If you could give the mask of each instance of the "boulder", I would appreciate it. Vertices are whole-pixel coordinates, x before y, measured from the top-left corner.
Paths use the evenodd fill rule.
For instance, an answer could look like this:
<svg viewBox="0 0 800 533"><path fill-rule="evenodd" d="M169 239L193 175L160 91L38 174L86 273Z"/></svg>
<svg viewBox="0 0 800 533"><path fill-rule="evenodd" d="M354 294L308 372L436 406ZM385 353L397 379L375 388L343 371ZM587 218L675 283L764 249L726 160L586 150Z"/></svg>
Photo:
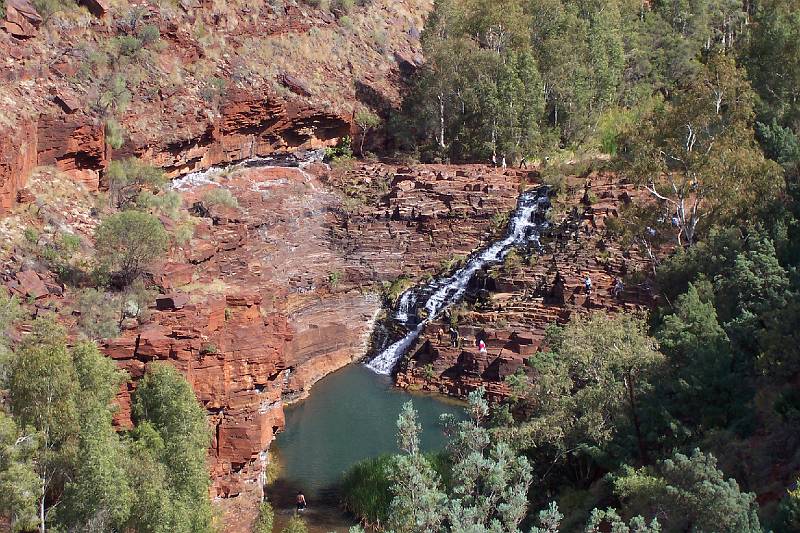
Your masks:
<svg viewBox="0 0 800 533"><path fill-rule="evenodd" d="M181 293L173 293L161 296L156 298L156 308L161 311L170 310L176 310L181 309L189 303L189 299L188 295Z"/></svg>
<svg viewBox="0 0 800 533"><path fill-rule="evenodd" d="M5 4L6 18L4 22L4 27L7 32L16 37L24 39L33 37L38 34L38 29L43 20L38 12L30 0L6 0Z"/></svg>
<svg viewBox="0 0 800 533"><path fill-rule="evenodd" d="M109 4L108 0L80 0L80 4L84 6L96 17L101 18L105 17L109 10Z"/></svg>
<svg viewBox="0 0 800 533"><path fill-rule="evenodd" d="M19 284L18 290L24 295L31 298L38 299L43 297L49 294L49 290L44 282L35 271L27 270L18 273L15 278Z"/></svg>
<svg viewBox="0 0 800 533"><path fill-rule="evenodd" d="M308 97L312 95L312 93L305 82L296 77L284 72L278 76L278 81L289 90L299 95Z"/></svg>

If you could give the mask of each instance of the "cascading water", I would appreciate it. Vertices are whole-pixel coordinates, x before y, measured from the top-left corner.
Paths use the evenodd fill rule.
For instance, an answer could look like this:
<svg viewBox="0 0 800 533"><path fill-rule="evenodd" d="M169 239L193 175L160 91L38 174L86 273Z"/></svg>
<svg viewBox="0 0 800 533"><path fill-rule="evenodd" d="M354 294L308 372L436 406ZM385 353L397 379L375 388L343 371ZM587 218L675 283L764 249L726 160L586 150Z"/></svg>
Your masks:
<svg viewBox="0 0 800 533"><path fill-rule="evenodd" d="M394 316L395 320L404 324L408 322L409 318L409 312L413 309L416 302L417 296L413 290L410 289L403 293L399 301L396 312Z"/></svg>
<svg viewBox="0 0 800 533"><path fill-rule="evenodd" d="M414 324L405 336L391 345L365 365L376 373L387 375L391 373L395 365L417 339L428 322L436 318L445 309L458 301L463 297L472 278L479 271L489 265L500 263L512 248L520 245L533 243L538 246L540 229L547 225L542 215L549 206L549 190L545 186L536 190L523 193L519 198L517 207L509 222L505 237L472 256L463 268L446 278L435 280L418 291L412 290L406 291L401 298L394 318L410 327L416 319L416 314L410 312L416 309L416 298L422 294L429 295L424 304L426 318L418 324Z"/></svg>

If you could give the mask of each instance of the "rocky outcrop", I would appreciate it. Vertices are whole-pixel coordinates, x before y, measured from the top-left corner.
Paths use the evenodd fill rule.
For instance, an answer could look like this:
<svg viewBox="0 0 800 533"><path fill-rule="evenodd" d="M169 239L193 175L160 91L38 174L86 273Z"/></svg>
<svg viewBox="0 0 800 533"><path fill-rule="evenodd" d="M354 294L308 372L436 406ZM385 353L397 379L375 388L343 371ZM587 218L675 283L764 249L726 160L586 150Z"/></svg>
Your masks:
<svg viewBox="0 0 800 533"><path fill-rule="evenodd" d="M33 37L38 34L38 29L42 22L42 18L30 0L5 0L5 19L2 23L5 30L16 38L25 39Z"/></svg>
<svg viewBox="0 0 800 533"><path fill-rule="evenodd" d="M327 179L331 185L353 191L357 195L338 215L338 223L331 228L332 236L336 244L348 258L348 277L379 282L391 282L403 275L415 280L446 268L453 259L466 257L494 234L505 230L505 216L516 207L520 181L530 178L527 171L503 171L483 165L452 167L437 165L420 165L412 167L402 167L387 165L362 165L343 177L332 175Z"/></svg>
<svg viewBox="0 0 800 533"><path fill-rule="evenodd" d="M418 342L397 368L396 383L403 388L421 388L461 397L480 386L485 387L490 398L501 399L511 394L505 378L518 372L534 375L530 361L543 348L546 328L553 324L565 324L573 314L602 309L611 312L642 310L653 305L653 293L648 285L634 280L644 277L635 274L648 268L646 261L633 249L623 249L606 230L606 221L619 215L622 206L637 194L633 186L618 179L615 175L594 173L586 178L573 178L564 202L572 208L542 236L543 249L520 253L517 260L509 260L502 266L474 278L467 297L468 304L426 327ZM583 283L587 275L592 281L592 291L588 294ZM455 324L457 340L454 346L450 333L451 324ZM620 292L614 290L616 280L626 280ZM590 197L598 199L590 205L582 204L581 199ZM481 352L478 346L480 340L484 341L487 351Z"/></svg>
<svg viewBox="0 0 800 533"><path fill-rule="evenodd" d="M17 202L17 191L23 187L31 170L37 165L37 130L35 121L28 119L21 119L15 128L0 126L0 213L8 210Z"/></svg>
<svg viewBox="0 0 800 533"><path fill-rule="evenodd" d="M101 174L107 166L108 162L106 151L104 128L100 122L86 115L61 113L39 117L37 125L37 160L39 165L53 165L66 173L76 181L85 184L89 190L98 190Z"/></svg>
<svg viewBox="0 0 800 533"><path fill-rule="evenodd" d="M170 175L178 175L220 164L299 150L323 148L336 143L338 139L349 132L350 126L346 119L335 114L287 102L265 93L250 93L239 91L228 96L221 109L218 119L212 120L189 116L180 118L158 137L154 137L152 130L139 130L131 127L129 143L116 153L117 157L136 155L162 168Z"/></svg>
<svg viewBox="0 0 800 533"><path fill-rule="evenodd" d="M265 452L275 433L283 427L283 413L280 398L286 345L291 338L285 316L261 312L261 295L240 293L210 298L199 304L187 304L171 308L165 307L154 315L153 320L142 328L128 331L122 336L107 343L103 350L132 377L118 398L121 409L117 414L117 424L130 427L130 395L149 364L155 361L169 361L185 374L199 400L209 412L213 438L209 454L213 482L212 495L219 497L233 497L248 491L260 491L259 481L266 465Z"/></svg>

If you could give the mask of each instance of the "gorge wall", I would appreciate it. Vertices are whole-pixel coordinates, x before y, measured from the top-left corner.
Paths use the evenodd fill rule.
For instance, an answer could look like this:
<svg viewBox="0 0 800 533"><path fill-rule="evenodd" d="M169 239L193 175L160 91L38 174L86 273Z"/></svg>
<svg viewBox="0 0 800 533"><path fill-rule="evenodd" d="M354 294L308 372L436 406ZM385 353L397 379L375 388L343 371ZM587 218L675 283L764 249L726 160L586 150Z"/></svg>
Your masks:
<svg viewBox="0 0 800 533"><path fill-rule="evenodd" d="M420 62L419 28L432 3L428 0L376 1L350 15L349 29L330 13L293 1L265 4L184 0L174 7L144 0L113 9L103 1L81 2L89 8L44 23L28 0L6 0L6 20L0 31L0 55L5 54L0 83L0 214L0 233L10 246L2 248L2 282L36 313L57 312L68 322L78 320L68 290L45 266L34 261L20 231L28 224L55 235L66 228L90 250L97 221L94 193L106 188L105 173L110 161L135 155L165 170L190 206L216 187L228 189L239 202L236 208L214 206L198 217L190 240L174 249L148 274L159 291L145 323L123 322L120 336L102 347L132 378L120 391L117 424L130 426L130 400L138 380L153 361L167 361L183 371L208 414L213 436L209 452L213 496L224 510L226 531L247 531L261 497L270 441L283 426L283 403L303 397L317 380L365 354L386 294L451 269L459 260L503 233L507 214L515 207L520 188L539 182L537 170L499 169L482 166L363 164L332 171L319 165L300 168L250 168L184 177L189 173L240 160L326 147L353 133L353 111L366 106L380 114L398 103L404 77ZM567 225L592 226L591 247L576 240L548 251L537 264L496 275L483 289L493 294L488 305L474 309L458 328L464 345L451 350L436 337L441 323L432 324L399 370L397 384L461 395L482 383L497 397L508 393L504 380L538 349L544 326L585 308L637 306L647 299L627 290L622 302L604 297L588 302L575 290L583 271L591 271L602 292L621 268L621 250L602 244L603 217L614 216L629 187L596 177L594 186L602 202L582 208L553 240L582 232ZM105 64L98 78L86 66L120 44L115 39L131 32L133 14L159 30L161 45L124 59L138 75L124 81L130 104L112 113L102 107L117 71ZM541 286L558 272L564 279L560 296L543 295ZM489 341L490 355L478 354L469 346L480 335ZM579 179L568 201L578 206L586 179ZM598 260L593 247L609 252Z"/></svg>

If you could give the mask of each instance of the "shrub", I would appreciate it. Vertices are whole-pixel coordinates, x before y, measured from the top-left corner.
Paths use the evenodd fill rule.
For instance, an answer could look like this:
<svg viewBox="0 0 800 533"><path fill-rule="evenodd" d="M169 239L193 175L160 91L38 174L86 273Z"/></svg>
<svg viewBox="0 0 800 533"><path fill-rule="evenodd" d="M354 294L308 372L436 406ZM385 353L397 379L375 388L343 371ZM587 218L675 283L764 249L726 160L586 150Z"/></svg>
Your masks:
<svg viewBox="0 0 800 533"><path fill-rule="evenodd" d="M143 42L137 37L130 35L122 35L114 38L114 45L120 57L121 56L131 57L138 53L143 47Z"/></svg>
<svg viewBox="0 0 800 533"><path fill-rule="evenodd" d="M39 237L39 232L35 228L27 227L24 231L24 237L27 242L31 244L35 244L38 243Z"/></svg>
<svg viewBox="0 0 800 533"><path fill-rule="evenodd" d="M80 292L78 297L77 310L80 314L78 321L78 326L83 333L92 340L116 337L119 333L120 311L120 303L114 296L99 290L90 288Z"/></svg>
<svg viewBox="0 0 800 533"><path fill-rule="evenodd" d="M207 103L217 103L226 95L227 84L225 80L217 77L210 77L200 91L201 96Z"/></svg>
<svg viewBox="0 0 800 533"><path fill-rule="evenodd" d="M124 143L124 138L125 130L116 119L112 118L106 119L105 128L105 136L106 144L113 149L119 149Z"/></svg>
<svg viewBox="0 0 800 533"><path fill-rule="evenodd" d="M331 10L340 14L346 15L352 12L355 5L355 0L332 0L331 5Z"/></svg>
<svg viewBox="0 0 800 533"><path fill-rule="evenodd" d="M353 155L351 146L352 142L350 136L346 136L341 138L335 147L327 148L325 152L325 160L331 162L335 162L340 159L352 159Z"/></svg>
<svg viewBox="0 0 800 533"><path fill-rule="evenodd" d="M163 173L160 169L146 164L135 158L129 158L121 161L112 161L107 172L110 197L117 207L124 208L131 206L135 202L142 192L146 190L150 191L157 190L165 181Z"/></svg>
<svg viewBox="0 0 800 533"><path fill-rule="evenodd" d="M347 510L358 518L372 524L379 524L386 523L388 519L388 510L391 499L390 483L387 474L395 458L389 455L382 455L377 457L369 458L355 464L347 471L341 484L342 503Z"/></svg>
<svg viewBox="0 0 800 533"><path fill-rule="evenodd" d="M384 287L383 294L385 299L392 305L394 305L403 293L408 289L414 285L414 281L406 275L401 275L390 283L384 281Z"/></svg>
<svg viewBox="0 0 800 533"><path fill-rule="evenodd" d="M148 24L141 29L138 34L139 39L145 47L152 45L159 41L160 37L160 32L157 26L150 24Z"/></svg>
<svg viewBox="0 0 800 533"><path fill-rule="evenodd" d="M255 523L253 526L253 533L272 533L274 520L274 511L270 503L264 500L259 507L259 513Z"/></svg>
<svg viewBox="0 0 800 533"><path fill-rule="evenodd" d="M128 285L133 281L158 257L167 252L168 236L161 222L150 214L136 211L124 211L107 217L98 227L95 234L97 256L100 263L116 276L117 281L123 285Z"/></svg>
<svg viewBox="0 0 800 533"><path fill-rule="evenodd" d="M308 533L307 527L303 519L296 515L294 515L289 521L286 526L282 529L282 533Z"/></svg>
<svg viewBox="0 0 800 533"><path fill-rule="evenodd" d="M209 207L217 205L234 208L238 207L238 202L237 198L233 196L230 190L218 187L205 193L202 198L205 205Z"/></svg>
<svg viewBox="0 0 800 533"><path fill-rule="evenodd" d="M217 353L218 349L215 345L210 343L206 343L201 346L200 350L200 354L203 355Z"/></svg>
<svg viewBox="0 0 800 533"><path fill-rule="evenodd" d="M341 281L342 277L342 273L338 271L329 272L328 281L331 288L335 288Z"/></svg>
<svg viewBox="0 0 800 533"><path fill-rule="evenodd" d="M617 217L610 216L605 219L605 223L606 231L609 237L621 237L625 232L625 227L624 223L621 218Z"/></svg>
<svg viewBox="0 0 800 533"><path fill-rule="evenodd" d="M519 253L515 249L511 249L505 257L503 263L503 268L505 272L512 273L518 272L522 268L523 260Z"/></svg>

